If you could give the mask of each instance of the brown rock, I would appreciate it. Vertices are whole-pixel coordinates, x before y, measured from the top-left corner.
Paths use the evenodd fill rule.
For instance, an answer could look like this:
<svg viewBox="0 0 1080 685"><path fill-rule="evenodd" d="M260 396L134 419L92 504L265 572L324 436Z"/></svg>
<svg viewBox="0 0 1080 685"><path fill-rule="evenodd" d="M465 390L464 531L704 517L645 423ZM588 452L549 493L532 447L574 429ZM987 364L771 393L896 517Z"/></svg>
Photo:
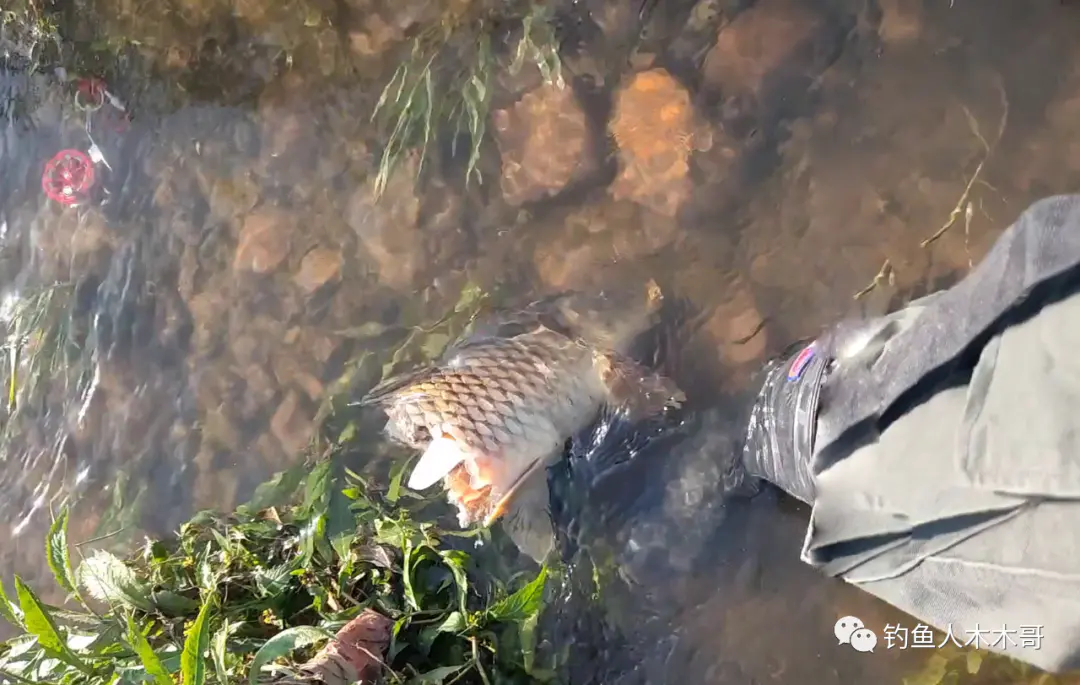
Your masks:
<svg viewBox="0 0 1080 685"><path fill-rule="evenodd" d="M325 392L325 387L319 379L309 373L301 372L294 377L295 382L311 400L316 401L321 400Z"/></svg>
<svg viewBox="0 0 1080 685"><path fill-rule="evenodd" d="M246 397L250 405L251 411L244 413L253 414L258 410L268 405L277 395L278 387L271 375L263 365L252 363L243 368L242 375L246 383Z"/></svg>
<svg viewBox="0 0 1080 685"><path fill-rule="evenodd" d="M372 262L382 282L393 289L406 289L413 286L420 272L426 267L428 256L423 236L417 224L420 210L420 201L415 192L415 181L418 164L415 155L402 163L392 172L381 197L377 197L370 186L362 186L356 189L349 201L346 213L347 222L359 238L368 261Z"/></svg>
<svg viewBox="0 0 1080 685"><path fill-rule="evenodd" d="M914 42L919 38L922 32L922 21L923 9L921 0L878 0L882 15L878 30L879 36L884 44L894 46Z"/></svg>
<svg viewBox="0 0 1080 685"><path fill-rule="evenodd" d="M653 69L633 76L616 94L614 114L608 127L619 149L620 172L610 191L616 199L630 199L658 213L674 216L683 202L689 197L692 189L688 174L691 150L695 147L703 149L710 144L704 128L698 131L688 91L664 69Z"/></svg>
<svg viewBox="0 0 1080 685"><path fill-rule="evenodd" d="M292 226L288 215L278 209L262 208L249 215L244 221L233 265L234 270L265 274L273 271L287 258L289 250Z"/></svg>
<svg viewBox="0 0 1080 685"><path fill-rule="evenodd" d="M217 288L209 287L202 292L191 297L187 303L193 326L193 337L192 342L196 351L204 352L214 345L225 332L221 324L228 313L229 305L224 295L226 291Z"/></svg>
<svg viewBox="0 0 1080 685"><path fill-rule="evenodd" d="M678 234L678 224L673 217L654 212L631 201L610 199L600 202L588 202L571 213L563 224L566 235L587 236L586 240L593 246L593 252L597 260L612 261L632 261L652 255L670 244ZM603 245L610 246L607 251L600 249Z"/></svg>
<svg viewBox="0 0 1080 685"><path fill-rule="evenodd" d="M276 471L283 470L294 463L290 457L296 455L287 455L278 440L270 432L261 434L253 443L253 447L257 454L261 457L262 463L272 470Z"/></svg>
<svg viewBox="0 0 1080 685"><path fill-rule="evenodd" d="M717 88L727 96L760 96L764 79L805 44L815 33L820 19L795 0L762 0L749 9L739 14L732 23L721 29L716 44L707 56L703 67L705 83L711 88Z"/></svg>
<svg viewBox="0 0 1080 685"><path fill-rule="evenodd" d="M314 425L310 417L302 406L299 394L295 391L289 391L270 421L271 431L281 444L286 453L290 455L297 455L305 449L314 431Z"/></svg>
<svg viewBox="0 0 1080 685"><path fill-rule="evenodd" d="M257 205L259 198L259 189L254 179L247 173L239 173L225 177L221 177L204 172L198 174L201 184L206 190L208 204L213 215L221 220L231 222L249 213Z"/></svg>
<svg viewBox="0 0 1080 685"><path fill-rule="evenodd" d="M644 209L640 213L640 220L635 228L628 226L614 231L612 246L616 260L635 261L655 254L672 243L679 233L679 225L673 217Z"/></svg>
<svg viewBox="0 0 1080 685"><path fill-rule="evenodd" d="M61 212L55 216L49 211L31 219L31 244L37 249L46 278L68 280L73 274L82 274L100 264L102 259L107 258L108 251L114 244L115 238L104 218L96 208L78 209Z"/></svg>
<svg viewBox="0 0 1080 685"><path fill-rule="evenodd" d="M587 141L587 126L584 113L571 88L546 84L526 94L512 108L495 111L493 116L503 171L501 185L504 198L511 206L537 200L557 193L582 174L590 172L595 166L585 153Z"/></svg>
<svg viewBox="0 0 1080 685"><path fill-rule="evenodd" d="M723 364L738 366L761 359L765 353L767 342L766 332L762 330L763 318L756 306L753 295L745 283L737 283L732 291L733 295L724 303L718 306L704 325L705 329L716 344Z"/></svg>
<svg viewBox="0 0 1080 685"><path fill-rule="evenodd" d="M324 248L314 248L302 260L299 271L294 278L294 282L306 293L311 294L328 283L338 278L341 269L342 259L340 252Z"/></svg>
<svg viewBox="0 0 1080 685"><path fill-rule="evenodd" d="M598 261L595 248L589 244L568 247L556 242L538 247L534 254L534 264L541 281L552 290L559 290L585 287L591 284L595 278Z"/></svg>
<svg viewBox="0 0 1080 685"><path fill-rule="evenodd" d="M300 332L299 341L302 347L307 350L313 359L320 364L326 364L340 348L344 339L340 336L328 334L315 329L307 328Z"/></svg>
<svg viewBox="0 0 1080 685"><path fill-rule="evenodd" d="M246 366L257 363L258 357L264 356L264 352L265 348L260 344L260 340L253 333L242 333L238 334L230 335L228 345L237 363L241 366Z"/></svg>
<svg viewBox="0 0 1080 685"><path fill-rule="evenodd" d="M242 446L243 434L230 415L225 411L223 405L215 408L208 408L201 421L204 444L221 447L230 451L236 451Z"/></svg>

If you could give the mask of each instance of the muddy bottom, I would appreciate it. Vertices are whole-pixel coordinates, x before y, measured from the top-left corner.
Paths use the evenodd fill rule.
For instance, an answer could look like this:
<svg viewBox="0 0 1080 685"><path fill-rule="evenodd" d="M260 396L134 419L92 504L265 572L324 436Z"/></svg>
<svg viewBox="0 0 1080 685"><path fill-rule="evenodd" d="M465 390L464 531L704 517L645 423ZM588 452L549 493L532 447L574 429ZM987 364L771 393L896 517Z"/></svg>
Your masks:
<svg viewBox="0 0 1080 685"><path fill-rule="evenodd" d="M419 27L450 21L439 3L358 1L263 4L240 0L174 0L168 21L126 2L84 0L56 18L67 46L48 68L28 71L34 37L3 33L0 207L0 274L12 303L51 289L56 338L29 340L43 383L8 413L0 472L0 563L39 588L51 586L42 543L51 509L67 496L79 501L70 537L123 547L145 532L166 533L200 508L230 508L271 474L294 463L315 428L315 413L345 369L356 367L360 386L373 384L402 341L392 330L435 322L471 291L495 292L510 300L565 289L605 289L653 279L696 312L680 333L674 373L695 406L694 432L679 440L653 504L610 541L658 618L641 631L653 645L611 682L792 683L901 683L925 666L931 650L887 648L860 654L833 637L835 620L853 614L880 635L886 623L915 627L916 621L799 563L807 511L771 493L726 508L709 501L730 426L715 419L768 356L843 315L879 313L960 278L1031 201L1080 187L1080 7L1055 0L935 3L912 0L767 0L553 3L554 54L536 33L523 70L509 69L517 33L486 43L460 39L448 64L466 64L490 46L486 114L436 137L424 155L405 149L391 168L381 166L389 130L370 118L385 84L397 77ZM41 170L62 149L86 151L95 143L95 181L68 207L69 196L46 197ZM101 74L108 92L91 88L75 99L80 77ZM478 120L486 123L476 155L466 134ZM993 683L996 676L959 674L953 682ZM2 310L9 335L17 320Z"/></svg>

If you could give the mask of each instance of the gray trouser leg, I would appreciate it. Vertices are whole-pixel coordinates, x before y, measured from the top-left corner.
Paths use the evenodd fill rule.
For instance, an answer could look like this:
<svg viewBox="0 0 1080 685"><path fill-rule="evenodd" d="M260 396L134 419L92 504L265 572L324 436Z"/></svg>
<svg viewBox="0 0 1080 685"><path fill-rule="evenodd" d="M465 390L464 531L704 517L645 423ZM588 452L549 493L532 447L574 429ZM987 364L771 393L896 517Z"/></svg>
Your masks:
<svg viewBox="0 0 1080 685"><path fill-rule="evenodd" d="M973 642L1053 671L1080 667L1080 294L1047 306L1030 320L1006 329L984 346L968 381L942 389L891 423L871 443L861 446L816 474L817 495L803 553L804 560L852 583L915 616L908 629L920 621L951 633L962 643ZM868 626L882 637L883 626Z"/></svg>

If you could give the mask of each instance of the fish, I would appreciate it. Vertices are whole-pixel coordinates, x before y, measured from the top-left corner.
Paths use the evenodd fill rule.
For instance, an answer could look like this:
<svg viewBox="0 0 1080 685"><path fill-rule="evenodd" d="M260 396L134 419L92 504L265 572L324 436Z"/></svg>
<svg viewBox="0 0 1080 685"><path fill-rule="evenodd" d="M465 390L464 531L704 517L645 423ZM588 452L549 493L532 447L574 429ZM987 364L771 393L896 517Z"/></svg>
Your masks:
<svg viewBox="0 0 1080 685"><path fill-rule="evenodd" d="M422 453L409 475L407 487L422 492L441 482L450 503L456 508L459 527L490 526L501 519L519 548L539 560L551 549L552 536L547 469L562 457L571 438L609 411L636 421L679 408L686 398L675 382L628 356L634 341L655 325L664 296L655 282L649 280L644 293L629 297L606 294L560 293L534 302L514 313L496 313L476 323L431 364L381 382L356 404L380 407L388 416L384 431L391 440Z"/></svg>

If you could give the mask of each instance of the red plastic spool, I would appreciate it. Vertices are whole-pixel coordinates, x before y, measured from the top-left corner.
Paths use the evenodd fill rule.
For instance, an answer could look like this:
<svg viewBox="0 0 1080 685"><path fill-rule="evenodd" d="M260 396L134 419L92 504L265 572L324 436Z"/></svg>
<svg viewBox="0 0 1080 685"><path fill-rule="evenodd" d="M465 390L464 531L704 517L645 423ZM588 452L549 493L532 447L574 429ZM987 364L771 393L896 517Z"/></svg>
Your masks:
<svg viewBox="0 0 1080 685"><path fill-rule="evenodd" d="M101 107L105 102L105 86L104 82L96 78L91 77L82 79L77 83L76 92L76 104L85 109L95 110Z"/></svg>
<svg viewBox="0 0 1080 685"><path fill-rule="evenodd" d="M45 193L50 199L67 206L73 206L86 201L95 182L94 164L86 153L74 149L64 149L46 163L42 179L42 186Z"/></svg>

